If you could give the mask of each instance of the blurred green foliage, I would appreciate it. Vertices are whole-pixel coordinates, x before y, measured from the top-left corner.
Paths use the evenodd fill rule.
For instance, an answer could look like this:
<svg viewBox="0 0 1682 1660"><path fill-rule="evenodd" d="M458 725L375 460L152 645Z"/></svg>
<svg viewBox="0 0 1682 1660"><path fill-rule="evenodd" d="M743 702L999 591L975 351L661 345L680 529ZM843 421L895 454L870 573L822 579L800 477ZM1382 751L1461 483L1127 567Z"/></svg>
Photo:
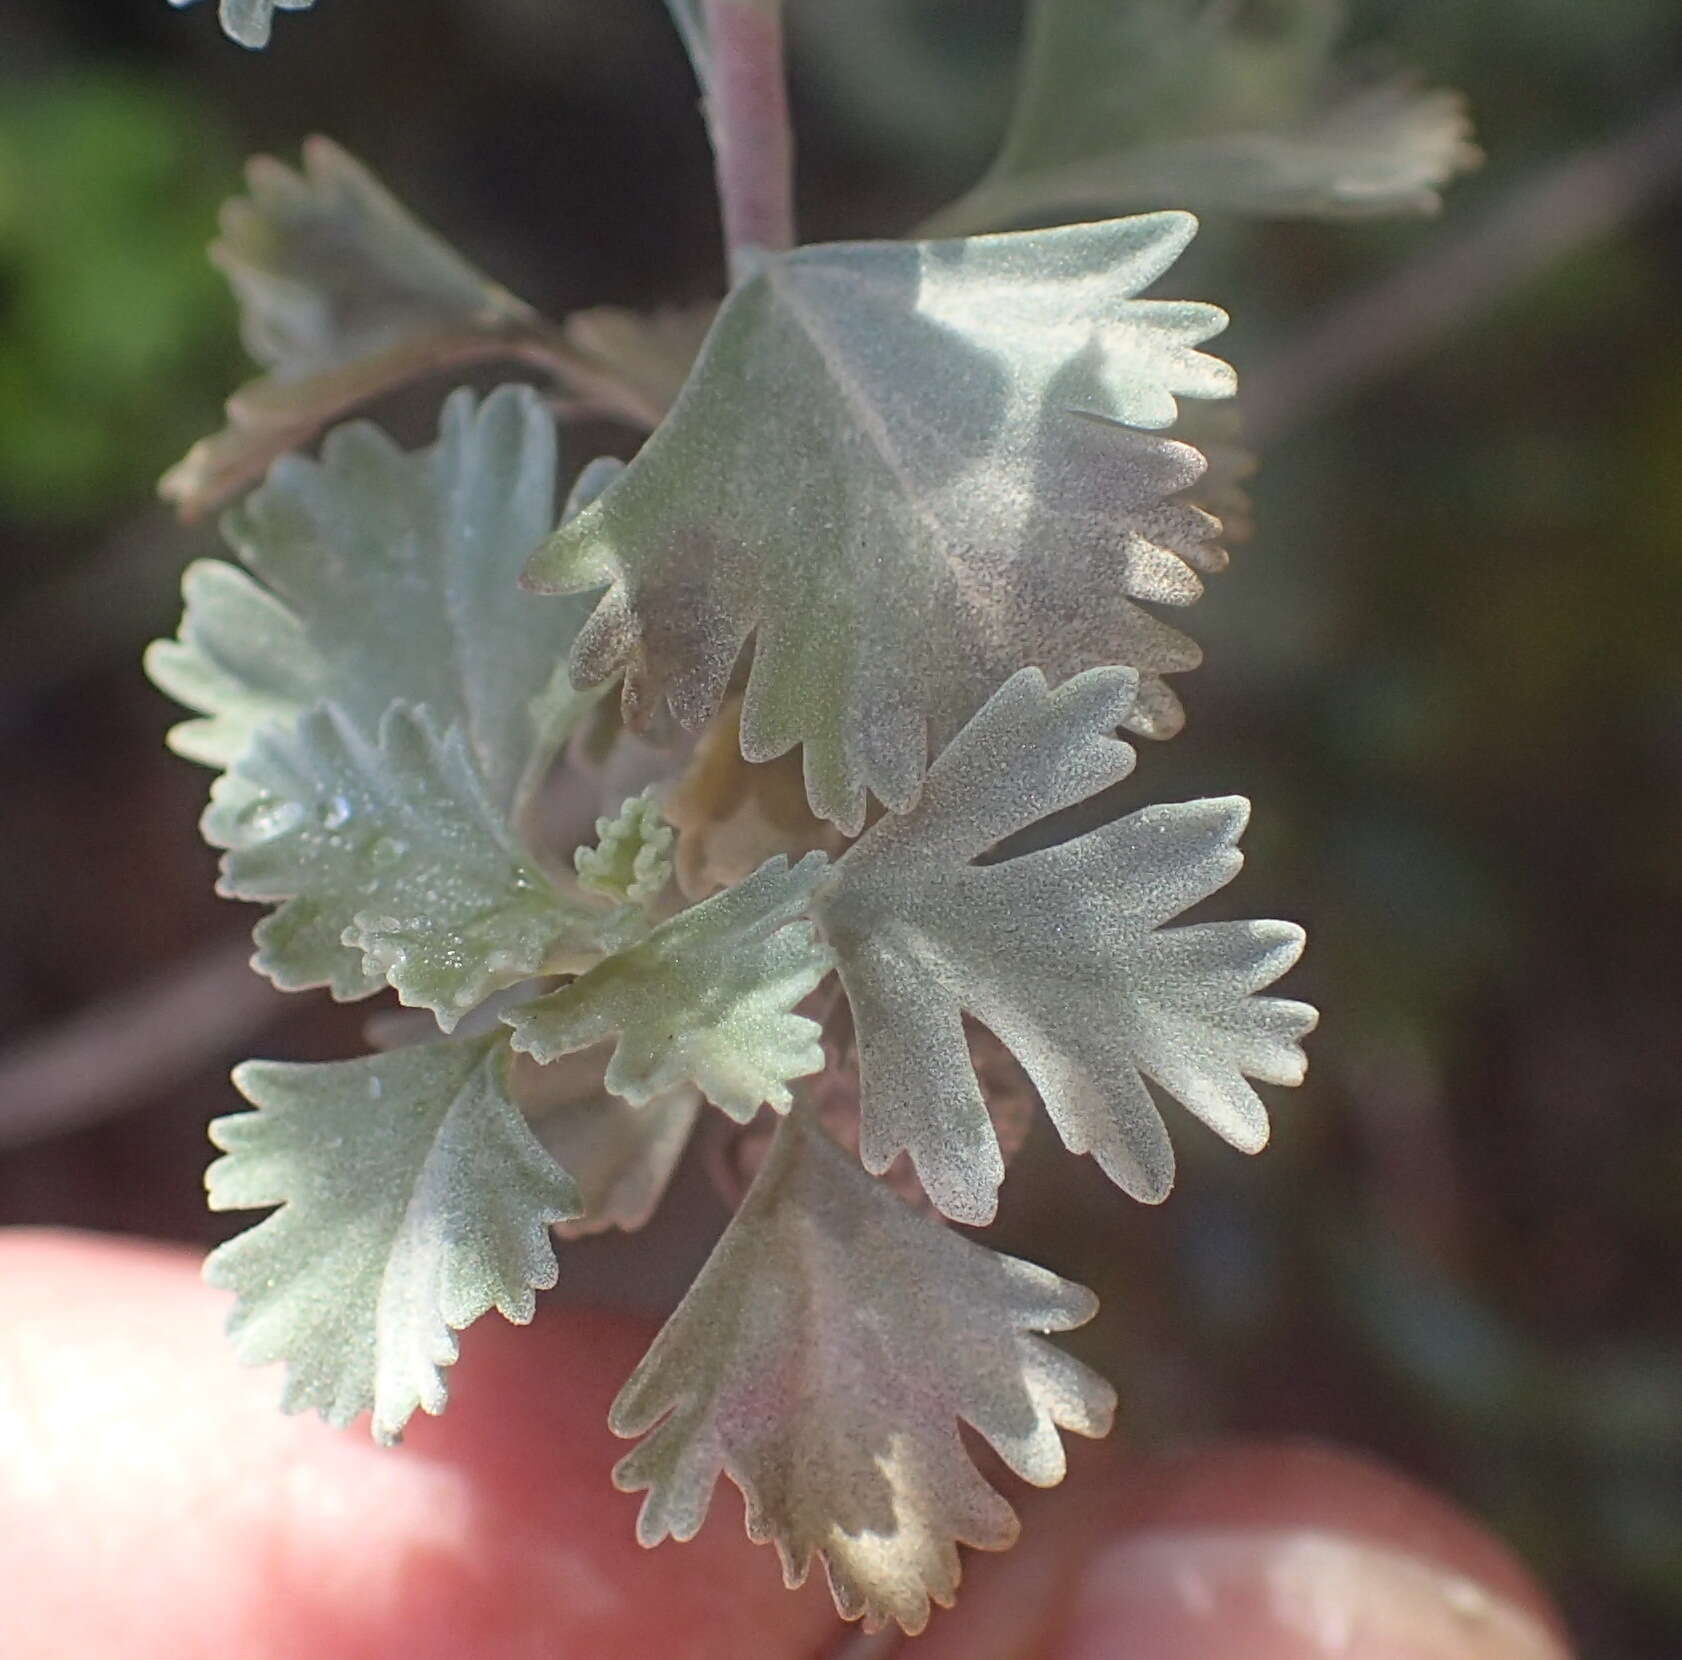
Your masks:
<svg viewBox="0 0 1682 1660"><path fill-rule="evenodd" d="M10 514L46 520L90 520L150 489L153 479L199 431L235 372L231 304L202 250L239 159L219 124L190 90L160 76L93 70L67 73L0 99L0 495Z"/></svg>

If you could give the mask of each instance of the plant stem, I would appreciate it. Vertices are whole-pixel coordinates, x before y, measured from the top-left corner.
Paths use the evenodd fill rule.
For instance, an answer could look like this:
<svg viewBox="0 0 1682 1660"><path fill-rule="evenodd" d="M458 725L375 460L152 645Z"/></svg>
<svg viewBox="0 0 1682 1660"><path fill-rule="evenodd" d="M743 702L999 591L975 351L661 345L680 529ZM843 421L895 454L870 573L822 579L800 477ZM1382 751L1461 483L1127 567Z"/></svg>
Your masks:
<svg viewBox="0 0 1682 1660"><path fill-rule="evenodd" d="M792 177L793 141L787 99L780 0L703 0L707 61L706 106L732 283L739 283L754 275L771 255L790 249L795 244Z"/></svg>

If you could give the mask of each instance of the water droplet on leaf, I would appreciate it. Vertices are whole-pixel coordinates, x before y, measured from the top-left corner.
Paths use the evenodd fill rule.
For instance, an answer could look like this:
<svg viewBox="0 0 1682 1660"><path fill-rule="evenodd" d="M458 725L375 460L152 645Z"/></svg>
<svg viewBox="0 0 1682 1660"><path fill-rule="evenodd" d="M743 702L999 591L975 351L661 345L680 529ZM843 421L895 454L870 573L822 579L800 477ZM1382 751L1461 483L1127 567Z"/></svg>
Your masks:
<svg viewBox="0 0 1682 1660"><path fill-rule="evenodd" d="M252 842L271 840L296 828L305 812L297 803L277 800L263 795L250 802L238 815L238 823Z"/></svg>

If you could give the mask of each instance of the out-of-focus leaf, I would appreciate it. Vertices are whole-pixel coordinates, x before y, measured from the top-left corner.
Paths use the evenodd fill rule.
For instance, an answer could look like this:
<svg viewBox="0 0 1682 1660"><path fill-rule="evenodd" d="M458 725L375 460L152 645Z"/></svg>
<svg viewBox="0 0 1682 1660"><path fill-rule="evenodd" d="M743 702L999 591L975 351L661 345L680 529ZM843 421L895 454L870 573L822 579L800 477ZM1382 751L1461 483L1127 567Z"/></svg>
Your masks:
<svg viewBox="0 0 1682 1660"><path fill-rule="evenodd" d="M1208 212L1224 211L1286 217L1353 219L1437 213L1442 205L1441 188L1481 162L1464 98L1458 92L1423 87L1407 76L1343 92L1309 113L1299 127L1275 133L1239 134L1163 147L1160 161L1138 157L1133 201L1155 199L1154 180L1164 178L1170 195Z"/></svg>
<svg viewBox="0 0 1682 1660"><path fill-rule="evenodd" d="M929 232L945 235L1171 205L1196 211L1338 218L1433 212L1440 206L1440 187L1478 161L1463 101L1457 94L1419 88L1409 77L1358 87L1336 70L1331 51L1344 21L1342 0L1238 0L1230 5L1188 0L1035 0L1018 98L1001 152L979 185L930 221Z"/></svg>
<svg viewBox="0 0 1682 1660"><path fill-rule="evenodd" d="M176 751L210 766L229 767L264 726L292 723L317 701L331 700L364 737L372 737L393 701L424 705L438 725L462 730L489 795L510 818L587 703L553 667L589 608L535 601L515 585L524 557L555 524L556 448L553 420L533 391L510 385L478 402L468 390L454 392L443 408L437 444L409 455L369 423L348 424L329 436L319 463L291 457L223 522L229 541L259 583L232 565L205 560L188 568L185 613L178 640L155 643L147 655L147 671L163 690L204 714L170 733Z"/></svg>
<svg viewBox="0 0 1682 1660"><path fill-rule="evenodd" d="M1091 1293L1027 1262L998 1255L911 1211L831 1143L802 1110L784 1121L767 1162L705 1268L615 1401L609 1423L619 1435L645 1437L614 1471L618 1487L647 1491L637 1529L643 1544L693 1537L705 1517L719 1474L727 1474L745 1494L749 1537L775 1542L790 1586L803 1582L814 1556L823 1558L839 1612L876 1628L892 1618L913 1634L926 1624L931 1603L950 1604L960 1576L957 1543L998 1550L1014 1541L1018 1524L1011 1508L976 1470L958 1434L960 1421L976 1429L1019 1477L1041 1487L1055 1485L1066 1471L1059 1429L1089 1436L1106 1434L1114 1409L1113 1390L1091 1371L1035 1334L1079 1327L1096 1311Z"/></svg>
<svg viewBox="0 0 1682 1660"><path fill-rule="evenodd" d="M743 755L762 762L801 744L812 808L856 835L871 791L896 811L914 802L931 743L941 745L1016 666L1038 662L1059 677L1117 659L1154 675L1194 666L1197 647L1133 602L1188 603L1198 595L1217 526L1198 510L1169 500L1203 471L1194 449L1135 429L1170 426L1180 396L1219 398L1232 392L1232 370L1194 348L1225 325L1216 307L1134 299L1172 263L1195 229L1189 215L1167 214L966 242L813 246L778 258L728 299L684 393L635 461L534 558L526 580L547 593L611 585L573 647L574 682L591 686L624 669L626 715L645 719L664 696L685 726L697 727L716 711L743 642L756 636L741 725ZM1152 704L1153 730L1173 726Z"/></svg>
<svg viewBox="0 0 1682 1660"><path fill-rule="evenodd" d="M811 813L797 757L791 754L756 765L741 757L739 727L741 700L732 693L699 736L685 771L666 791L661 806L677 833L676 872L684 895L696 900L743 880L768 859L780 854L794 859L814 850L837 855L847 840L835 826Z"/></svg>
<svg viewBox="0 0 1682 1660"><path fill-rule="evenodd" d="M539 1144L507 1096L505 1040L494 1037L469 1042L439 1042L350 1061L321 1064L247 1062L234 1075L239 1090L260 1110L215 1120L211 1136L225 1152L206 1175L213 1209L282 1208L211 1254L205 1269L211 1283L240 1294L229 1327L245 1362L286 1361L285 1410L313 1408L338 1428L372 1408L375 1439L393 1442L414 1411L441 1412L447 1395L442 1370L457 1359L457 1332L494 1307L517 1324L532 1318L535 1290L554 1285L558 1271L547 1228L580 1212L575 1185Z"/></svg>
<svg viewBox="0 0 1682 1660"><path fill-rule="evenodd" d="M556 1225L562 1237L580 1237L613 1228L634 1231L645 1224L657 1206L690 1139L703 1097L690 1085L677 1085L637 1107L608 1091L603 1076L607 1056L598 1048L541 1065L524 1055L515 1056L510 1074L514 1096L539 1140L577 1183L583 1214Z"/></svg>
<svg viewBox="0 0 1682 1660"><path fill-rule="evenodd" d="M397 202L369 172L333 142L318 136L305 140L300 173L269 157L256 157L247 165L249 196L228 201L212 256L242 304L242 338L251 354L278 382L296 382L374 355L405 339L466 328L495 330L530 326L532 310L477 271Z"/></svg>
<svg viewBox="0 0 1682 1660"><path fill-rule="evenodd" d="M1216 517L1221 523L1223 547L1246 542L1254 531L1253 505L1248 485L1258 468L1257 457L1246 441L1242 399L1220 404L1188 404L1176 429L1179 437L1197 449L1204 457L1208 468L1182 498Z"/></svg>
<svg viewBox="0 0 1682 1660"><path fill-rule="evenodd" d="M828 972L832 959L800 921L827 863L815 853L791 868L783 858L772 860L744 882L671 918L642 940L608 956L567 986L505 1014L517 1049L545 1062L616 1035L619 1040L605 1074L606 1088L639 1106L683 1082L691 1082L725 1112L745 1123L764 1102L784 1112L791 1102L788 1080L818 1071L824 1064L818 1024L792 1011Z"/></svg>
<svg viewBox="0 0 1682 1660"><path fill-rule="evenodd" d="M249 195L226 202L211 257L227 276L239 302L246 348L268 373L238 390L228 402L226 428L200 442L161 481L160 492L193 518L249 486L280 455L311 440L330 421L387 389L427 373L486 359L527 360L602 407L639 424L652 425L662 410L609 368L569 345L562 330L483 275L404 209L365 168L328 139L307 139L300 173L267 156L247 164ZM617 332L634 342L636 331L626 322Z"/></svg>
<svg viewBox="0 0 1682 1660"><path fill-rule="evenodd" d="M258 478L276 456L306 441L338 414L394 384L467 356L484 356L486 340L513 342L541 322L530 308L485 278L402 208L364 168L331 141L318 137L305 141L302 173L270 157L255 157L246 168L250 195L226 202L211 257L227 276L240 304L245 347L269 372L231 397L225 431L201 441L161 482L161 493L191 515L202 512Z"/></svg>
<svg viewBox="0 0 1682 1660"><path fill-rule="evenodd" d="M312 7L316 0L220 0L219 15L222 28L231 39L247 48L260 49L268 44L275 11L301 11ZM179 8L194 3L196 0L171 0L171 4Z"/></svg>
<svg viewBox="0 0 1682 1660"><path fill-rule="evenodd" d="M581 888L618 904L648 908L659 898L671 877L674 833L650 792L626 800L617 815L596 820L597 845L578 847L574 860Z"/></svg>
<svg viewBox="0 0 1682 1660"><path fill-rule="evenodd" d="M440 729L427 710L393 703L372 740L331 703L311 711L293 726L263 729L236 765L215 784L203 827L207 840L226 849L218 891L230 897L281 903L276 915L257 926L255 965L285 990L327 984L341 997L365 995L387 981L406 1005L429 1008L446 1031L494 990L537 974L556 950L576 950L594 941L600 917L559 893L524 852L486 786L461 728Z"/></svg>
<svg viewBox="0 0 1682 1660"><path fill-rule="evenodd" d="M1019 88L997 167L1014 174L1081 161L1106 147L1119 152L1171 137L1271 126L1304 106L1319 84L1345 21L1343 0L1131 0L1032 0Z"/></svg>
<svg viewBox="0 0 1682 1660"><path fill-rule="evenodd" d="M569 315L563 326L564 337L584 358L611 366L616 378L640 399L652 426L672 406L686 381L718 309L717 301L707 300L686 306L667 308L647 315L616 306L595 307Z"/></svg>
<svg viewBox="0 0 1682 1660"><path fill-rule="evenodd" d="M1059 845L985 864L975 863L1009 835L1126 777L1134 752L1112 735L1128 710L1135 678L1124 669L1093 669L1051 692L1037 668L1015 674L936 761L912 813L884 816L837 862L814 907L853 1010L861 1068L862 1158L877 1173L908 1149L925 1190L946 1216L975 1224L991 1219L1004 1166L964 1040L964 1012L993 1031L1024 1067L1069 1149L1092 1153L1118 1186L1149 1203L1165 1198L1173 1180L1173 1149L1145 1081L1151 1079L1237 1148L1256 1152L1267 1140L1267 1114L1246 1077L1295 1085L1306 1067L1298 1040L1316 1020L1307 1004L1252 995L1276 980L1301 954L1303 931L1285 922L1223 922L1168 929L1162 924L1232 880L1242 861L1234 845L1249 810L1238 797L1150 807Z"/></svg>

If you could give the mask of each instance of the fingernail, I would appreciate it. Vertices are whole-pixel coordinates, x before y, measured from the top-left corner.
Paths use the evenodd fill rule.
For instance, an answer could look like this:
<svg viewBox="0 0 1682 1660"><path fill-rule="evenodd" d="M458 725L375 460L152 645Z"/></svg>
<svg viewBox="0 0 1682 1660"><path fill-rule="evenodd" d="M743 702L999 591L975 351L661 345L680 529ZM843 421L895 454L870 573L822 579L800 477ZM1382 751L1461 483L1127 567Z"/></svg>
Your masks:
<svg viewBox="0 0 1682 1660"><path fill-rule="evenodd" d="M1324 1530L1233 1527L1136 1532L1098 1549L1074 1590L1069 1615L1046 1660L1360 1660L1570 1660L1558 1638L1529 1613L1479 1584L1405 1551Z"/></svg>

